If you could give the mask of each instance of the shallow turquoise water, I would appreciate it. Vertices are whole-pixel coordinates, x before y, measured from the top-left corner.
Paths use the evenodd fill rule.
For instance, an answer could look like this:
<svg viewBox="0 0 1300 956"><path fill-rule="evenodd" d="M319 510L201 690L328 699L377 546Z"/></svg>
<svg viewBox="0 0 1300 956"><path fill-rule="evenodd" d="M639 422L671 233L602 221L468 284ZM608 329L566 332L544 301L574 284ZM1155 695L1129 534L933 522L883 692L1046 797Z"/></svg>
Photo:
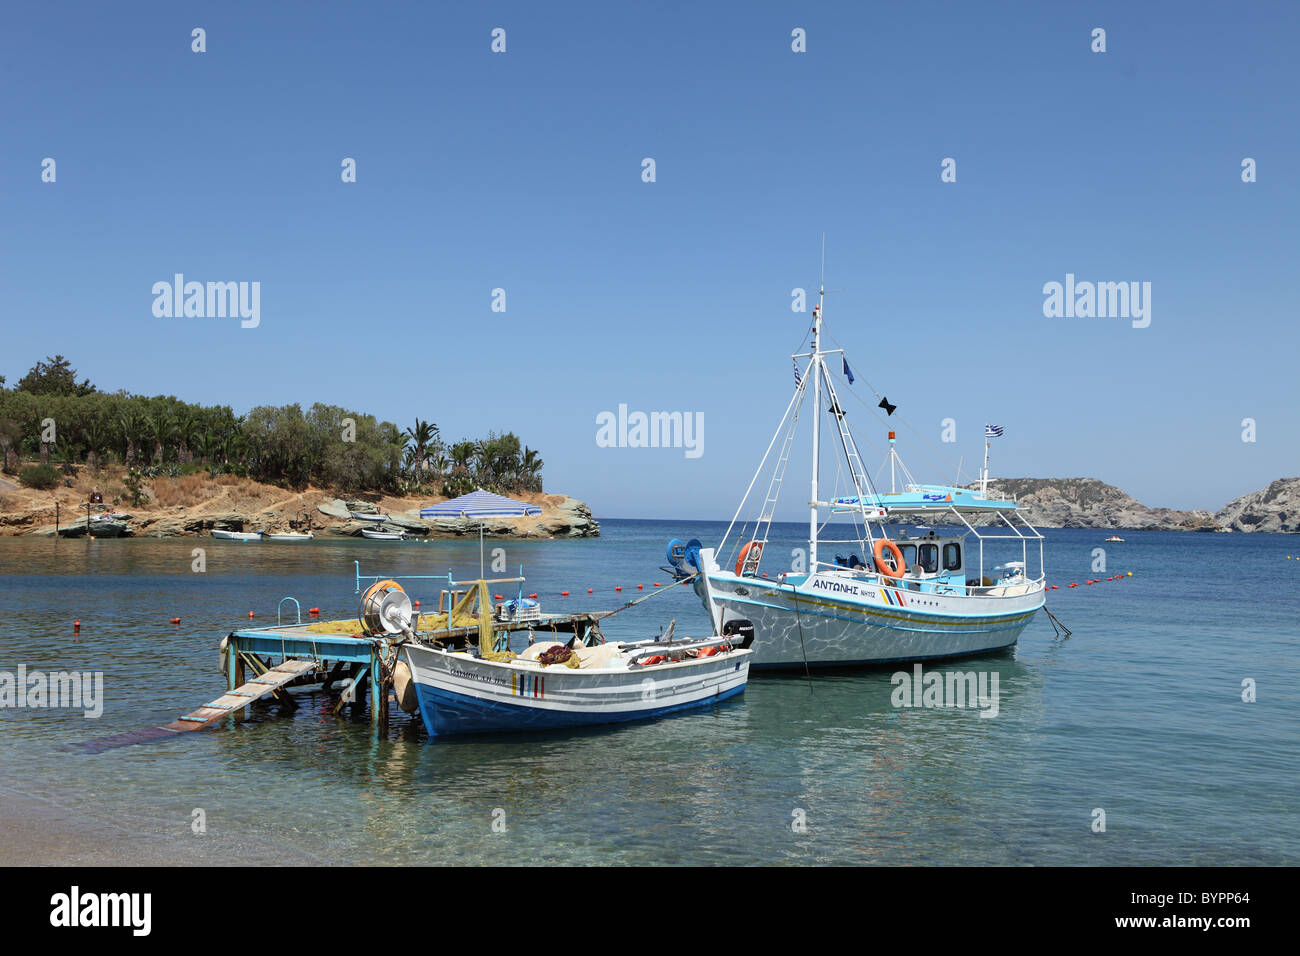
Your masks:
<svg viewBox="0 0 1300 956"><path fill-rule="evenodd" d="M1125 532L1126 544L1103 545L1104 532L1048 531L1048 581L1062 585L1092 577L1092 548L1107 547L1108 573L1133 571L1133 578L1052 592L1048 604L1075 632L1062 641L1040 614L1012 653L937 668L999 673L1000 713L986 720L975 710L898 709L891 705L891 670L753 678L744 697L709 711L653 723L561 734L428 742L417 723L403 717L380 735L363 719L333 718L327 697L309 694L291 716L270 704L239 724L151 744L85 755L66 745L170 720L221 691L216 644L253 609L264 624L287 593L331 616L354 612L353 559L369 574L475 573L478 541L422 543L320 542L307 545L239 544L206 540L0 541L0 611L6 623L0 668L104 670L107 707L98 721L68 711L0 710L0 800L37 797L120 845L123 863L144 847L175 860L444 863L635 863L1294 864L1300 861L1297 622L1300 537ZM673 535L716 541L721 525L606 520L600 540L501 543L512 567L521 563L546 608L612 608L658 579L664 544ZM614 637L647 636L676 616L680 633L704 627L705 614L686 587L616 617L605 630ZM206 548L207 572L191 571L193 548ZM206 811L207 834L189 829L195 807ZM1257 681L1258 702L1241 701L1244 678ZM1106 810L1106 833L1091 832L1094 808ZM795 547L800 527L780 528ZM436 605L435 589L412 594ZM800 810L807 831L793 831Z"/></svg>

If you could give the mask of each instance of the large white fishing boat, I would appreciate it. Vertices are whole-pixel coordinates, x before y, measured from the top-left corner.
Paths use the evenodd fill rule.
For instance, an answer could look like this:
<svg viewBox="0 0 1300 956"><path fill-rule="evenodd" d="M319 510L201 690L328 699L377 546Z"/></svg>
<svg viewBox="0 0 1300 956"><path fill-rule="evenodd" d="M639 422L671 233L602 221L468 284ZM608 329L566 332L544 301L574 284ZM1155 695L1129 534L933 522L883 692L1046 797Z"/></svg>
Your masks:
<svg viewBox="0 0 1300 956"><path fill-rule="evenodd" d="M676 540L669 545L670 568L681 578L691 577L719 635L753 625L754 668L800 668L943 659L987 653L1012 646L1044 602L1043 536L1019 514L1016 501L988 495L988 438L1001 434L1000 426L986 426L985 466L975 486L916 484L897 453L894 431L889 431L890 491L878 491L866 472L841 399L852 393L854 376L842 349L823 349L824 287L812 315L811 351L795 353L795 392L725 536L715 549ZM799 415L808 398L812 403L810 509L806 555L793 550L790 569L771 575L762 571L764 553L794 441ZM822 415L828 419L842 493L822 499ZM768 488L753 522L737 526L746 503L765 474ZM862 404L889 426L895 406L873 389L880 405ZM1008 559L985 576L985 544L993 554ZM824 561L822 545L847 546L848 553ZM835 377L825 358L838 355L843 372ZM1031 572L1032 544L1037 544L1037 568Z"/></svg>

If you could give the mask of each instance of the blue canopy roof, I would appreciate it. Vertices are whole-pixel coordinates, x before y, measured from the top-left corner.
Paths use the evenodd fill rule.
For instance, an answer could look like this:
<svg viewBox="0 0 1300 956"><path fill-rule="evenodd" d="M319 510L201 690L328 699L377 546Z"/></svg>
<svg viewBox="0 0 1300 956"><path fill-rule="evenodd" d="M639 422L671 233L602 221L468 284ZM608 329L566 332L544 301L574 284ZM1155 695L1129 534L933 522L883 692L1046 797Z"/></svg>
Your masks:
<svg viewBox="0 0 1300 956"><path fill-rule="evenodd" d="M459 518L516 517L542 514L539 507L480 489L457 498L421 509L420 518Z"/></svg>
<svg viewBox="0 0 1300 956"><path fill-rule="evenodd" d="M1014 500L981 498L976 491L955 486L937 485L916 485L903 492L873 494L866 497L865 506L883 508L891 513L908 514L954 510L960 512L1008 512L1018 510L1018 504ZM835 498L832 504L832 511L849 513L858 508L858 496Z"/></svg>

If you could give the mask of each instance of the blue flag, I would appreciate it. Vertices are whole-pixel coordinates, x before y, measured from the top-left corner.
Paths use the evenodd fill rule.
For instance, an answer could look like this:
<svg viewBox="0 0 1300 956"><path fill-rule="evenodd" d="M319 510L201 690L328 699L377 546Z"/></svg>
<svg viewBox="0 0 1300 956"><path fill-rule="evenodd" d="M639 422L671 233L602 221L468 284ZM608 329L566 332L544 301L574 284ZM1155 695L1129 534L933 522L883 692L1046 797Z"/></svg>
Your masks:
<svg viewBox="0 0 1300 956"><path fill-rule="evenodd" d="M842 356L843 369L843 373L850 385L854 383L854 377L848 365L846 358Z"/></svg>

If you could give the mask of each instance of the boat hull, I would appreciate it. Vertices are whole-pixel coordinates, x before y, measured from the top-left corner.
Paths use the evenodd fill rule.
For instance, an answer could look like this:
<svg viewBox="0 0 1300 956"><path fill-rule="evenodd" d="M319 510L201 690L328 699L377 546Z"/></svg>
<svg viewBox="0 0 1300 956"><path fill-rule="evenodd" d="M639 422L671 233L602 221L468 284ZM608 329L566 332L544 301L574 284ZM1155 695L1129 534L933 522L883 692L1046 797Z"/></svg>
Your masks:
<svg viewBox="0 0 1300 956"><path fill-rule="evenodd" d="M217 540L246 541L258 541L262 540L262 534L259 532L235 532L213 529L211 533L211 537Z"/></svg>
<svg viewBox="0 0 1300 956"><path fill-rule="evenodd" d="M540 669L534 666L490 662L407 644L403 650L410 667L422 720L431 736L518 731L549 730L651 719L710 705L742 694L748 677L750 654L740 651L705 659L627 670L580 670L557 666Z"/></svg>
<svg viewBox="0 0 1300 956"><path fill-rule="evenodd" d="M724 622L737 619L751 620L755 630L753 668L760 669L860 666L967 657L1012 648L1044 601L1042 589L1018 595L981 597L923 594L862 584L850 586L821 575L797 587L722 573L709 575L709 587ZM704 586L697 584L697 592L704 598Z"/></svg>

